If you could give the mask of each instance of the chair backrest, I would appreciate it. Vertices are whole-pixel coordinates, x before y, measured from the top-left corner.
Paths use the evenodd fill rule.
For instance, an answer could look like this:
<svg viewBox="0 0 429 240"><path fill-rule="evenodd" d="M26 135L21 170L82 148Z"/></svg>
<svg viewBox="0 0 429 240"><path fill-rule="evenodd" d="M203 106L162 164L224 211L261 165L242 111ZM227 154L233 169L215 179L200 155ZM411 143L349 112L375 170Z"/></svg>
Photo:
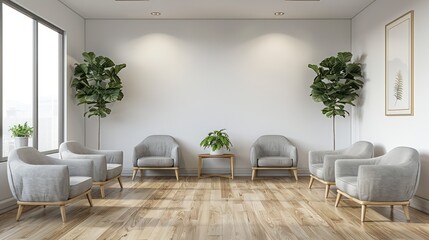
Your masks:
<svg viewBox="0 0 429 240"><path fill-rule="evenodd" d="M421 165L420 156L417 150L407 147L396 147L383 156L378 160L377 165L393 165L400 166L402 172L404 172L404 176L408 176L404 180L403 184L407 186L402 194L407 194L406 199L411 199L417 191L418 186L420 177ZM404 182L407 181L407 184Z"/></svg>
<svg viewBox="0 0 429 240"><path fill-rule="evenodd" d="M40 153L40 152L35 149L31 147L21 147L11 151L9 154L8 161L13 164L13 163L17 162L35 165L47 165L51 164L50 158Z"/></svg>
<svg viewBox="0 0 429 240"><path fill-rule="evenodd" d="M420 160L419 153L415 149L407 147L396 147L383 156L378 162L377 164L380 165L412 165L419 166L420 164Z"/></svg>
<svg viewBox="0 0 429 240"><path fill-rule="evenodd" d="M61 159L63 156L61 156L62 154L63 153L68 151L75 154L91 154L91 150L85 147L79 143L75 141L67 141L65 142L60 144L59 151L60 155Z"/></svg>
<svg viewBox="0 0 429 240"><path fill-rule="evenodd" d="M285 153L285 146L287 146L291 145L291 144L287 138L283 136L279 135L266 135L259 137L253 145L258 146L261 151L263 156L283 156Z"/></svg>
<svg viewBox="0 0 429 240"><path fill-rule="evenodd" d="M343 153L346 155L350 155L355 156L361 158L372 158L374 153L374 147L372 143L365 141L358 141L350 146L349 148L345 149Z"/></svg>
<svg viewBox="0 0 429 240"><path fill-rule="evenodd" d="M170 156L172 150L176 145L177 147L177 143L173 137L168 135L152 135L150 136L149 136L145 139L143 141L144 146L146 147L146 151L152 156Z"/></svg>

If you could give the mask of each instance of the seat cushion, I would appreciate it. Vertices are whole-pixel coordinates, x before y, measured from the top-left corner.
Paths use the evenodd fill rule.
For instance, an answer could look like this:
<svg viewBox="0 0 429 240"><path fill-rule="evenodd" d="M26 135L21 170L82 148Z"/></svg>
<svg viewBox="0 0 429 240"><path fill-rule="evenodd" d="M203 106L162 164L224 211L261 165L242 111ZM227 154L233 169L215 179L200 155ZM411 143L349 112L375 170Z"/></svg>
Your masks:
<svg viewBox="0 0 429 240"><path fill-rule="evenodd" d="M293 165L293 160L287 157L273 156L269 156L271 157L263 157L258 159L258 167L292 167Z"/></svg>
<svg viewBox="0 0 429 240"><path fill-rule="evenodd" d="M111 179L118 176L122 173L122 165L120 164L107 164L107 180Z"/></svg>
<svg viewBox="0 0 429 240"><path fill-rule="evenodd" d="M138 159L137 164L140 167L173 167L174 165L174 161L172 158L168 157L156 156L152 156L154 157L143 157Z"/></svg>
<svg viewBox="0 0 429 240"><path fill-rule="evenodd" d="M336 178L336 185L338 189L354 197L358 198L357 183L357 177L353 176L346 176L344 177Z"/></svg>
<svg viewBox="0 0 429 240"><path fill-rule="evenodd" d="M321 179L324 179L323 168L323 164L312 164L309 166L309 170L311 174Z"/></svg>
<svg viewBox="0 0 429 240"><path fill-rule="evenodd" d="M70 187L69 198L72 198L77 196L83 193L88 190L92 187L92 179L91 177L77 176L71 176L70 179Z"/></svg>

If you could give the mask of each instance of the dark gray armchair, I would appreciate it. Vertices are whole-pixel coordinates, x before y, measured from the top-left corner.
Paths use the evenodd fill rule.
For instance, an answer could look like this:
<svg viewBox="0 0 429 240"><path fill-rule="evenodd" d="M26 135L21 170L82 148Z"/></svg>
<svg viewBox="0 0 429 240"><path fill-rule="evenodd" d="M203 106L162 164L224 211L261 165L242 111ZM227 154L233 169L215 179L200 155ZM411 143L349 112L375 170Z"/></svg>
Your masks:
<svg viewBox="0 0 429 240"><path fill-rule="evenodd" d="M289 170L294 175L296 180L298 180L297 170L298 158L297 153L297 149L286 137L279 135L265 135L258 138L255 143L251 146L250 153L250 160L252 168L252 180L253 182L257 170L269 170L280 169Z"/></svg>
<svg viewBox="0 0 429 240"><path fill-rule="evenodd" d="M106 197L105 196L105 185L117 179L122 190L123 186L121 180L121 175L123 167L123 152L115 150L96 150L84 147L80 143L73 141L68 141L60 144L59 150L60 158L65 160L74 159L85 159L93 161L94 165L93 180L93 184L99 186L102 198Z"/></svg>
<svg viewBox="0 0 429 240"><path fill-rule="evenodd" d="M361 159L339 160L335 163L336 173L337 197L335 205L337 207L343 195L362 205L361 217L361 221L365 220L366 209L368 205L389 205L393 208L394 205L401 205L408 221L410 220L408 208L411 199L417 191L421 166L419 154L415 149L406 147L396 147L385 155L376 158L366 159Z"/></svg>
<svg viewBox="0 0 429 240"><path fill-rule="evenodd" d="M330 186L335 184L335 162L339 159L356 159L369 158L373 157L374 148L372 143L364 141L360 141L355 143L348 148L334 151L309 151L309 170L311 174L309 186L310 190L313 184L314 180L317 180L325 185L325 198L327 198L329 194Z"/></svg>
<svg viewBox="0 0 429 240"><path fill-rule="evenodd" d="M152 135L145 139L134 148L133 159L133 181L138 171L140 171L141 178L143 175L143 170L175 170L176 179L179 180L179 167L180 149L178 144L173 137L166 135Z"/></svg>
<svg viewBox="0 0 429 240"><path fill-rule="evenodd" d="M16 200L19 207L16 219L18 221L21 217L24 206L34 205L43 206L51 205L60 206L61 214L64 223L66 220L65 205L77 199L85 194L91 207L92 205L91 191L92 183L93 164L92 161L80 160L75 160L65 161L45 156L32 147L23 147L11 151L9 155L7 165L9 185L13 195Z"/></svg>

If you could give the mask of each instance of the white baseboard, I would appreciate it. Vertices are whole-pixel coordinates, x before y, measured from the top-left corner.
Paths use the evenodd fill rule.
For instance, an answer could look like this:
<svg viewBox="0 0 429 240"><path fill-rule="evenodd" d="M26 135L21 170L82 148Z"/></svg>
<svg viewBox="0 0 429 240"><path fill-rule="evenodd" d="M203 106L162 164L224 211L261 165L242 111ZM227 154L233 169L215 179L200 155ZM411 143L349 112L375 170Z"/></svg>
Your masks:
<svg viewBox="0 0 429 240"><path fill-rule="evenodd" d="M429 200L418 196L414 196L414 197L411 201L411 202L410 206L421 211L429 214Z"/></svg>
<svg viewBox="0 0 429 240"><path fill-rule="evenodd" d="M8 199L7 199L0 201L0 214L4 213L13 209L17 208L16 200L14 198L10 198Z"/></svg>
<svg viewBox="0 0 429 240"><path fill-rule="evenodd" d="M289 171L283 170L260 170L256 172L258 176L290 176ZM174 170L144 170L144 176L175 176ZM226 174L230 173L230 168L211 168L209 169L203 169L203 173L212 174ZM234 168L234 176L247 177L251 176L252 168ZM188 168L186 169L180 169L180 176L198 176L198 168ZM298 169L298 176L309 176L309 172L308 169ZM132 169L126 168L128 169L123 169L122 176L132 176ZM139 177L139 172L138 175Z"/></svg>

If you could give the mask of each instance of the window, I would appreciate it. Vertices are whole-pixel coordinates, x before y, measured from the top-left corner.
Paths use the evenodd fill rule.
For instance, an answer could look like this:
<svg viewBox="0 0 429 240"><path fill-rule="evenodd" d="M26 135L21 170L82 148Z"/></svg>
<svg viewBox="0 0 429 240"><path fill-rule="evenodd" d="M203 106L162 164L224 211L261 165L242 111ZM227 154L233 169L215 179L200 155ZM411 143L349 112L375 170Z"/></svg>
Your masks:
<svg viewBox="0 0 429 240"><path fill-rule="evenodd" d="M35 130L32 138L30 138L29 145L34 147L43 152L56 152L59 144L63 139L63 124L62 120L63 110L63 92L62 88L63 76L63 52L64 32L16 5L8 2L1 5L1 11L3 18L1 29L1 92L0 105L2 120L1 134L2 138L1 150L3 159L14 147L14 141L9 130L11 126L28 122Z"/></svg>

